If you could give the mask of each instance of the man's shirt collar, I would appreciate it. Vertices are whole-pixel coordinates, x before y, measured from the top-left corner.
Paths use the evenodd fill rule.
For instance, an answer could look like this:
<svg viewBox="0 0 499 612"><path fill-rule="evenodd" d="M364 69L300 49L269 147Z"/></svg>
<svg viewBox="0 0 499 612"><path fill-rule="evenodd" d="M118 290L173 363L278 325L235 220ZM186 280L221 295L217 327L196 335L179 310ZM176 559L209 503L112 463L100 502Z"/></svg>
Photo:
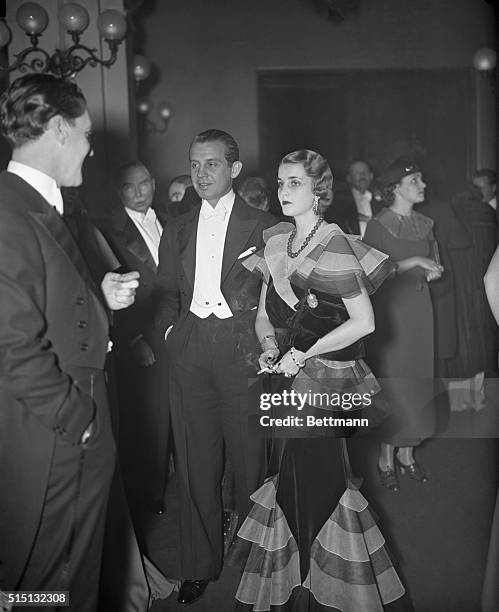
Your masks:
<svg viewBox="0 0 499 612"><path fill-rule="evenodd" d="M63 206L63 201L61 192L55 180L48 175L30 166L23 163L11 160L8 165L7 171L17 175L28 183L37 191L62 215L64 211Z"/></svg>

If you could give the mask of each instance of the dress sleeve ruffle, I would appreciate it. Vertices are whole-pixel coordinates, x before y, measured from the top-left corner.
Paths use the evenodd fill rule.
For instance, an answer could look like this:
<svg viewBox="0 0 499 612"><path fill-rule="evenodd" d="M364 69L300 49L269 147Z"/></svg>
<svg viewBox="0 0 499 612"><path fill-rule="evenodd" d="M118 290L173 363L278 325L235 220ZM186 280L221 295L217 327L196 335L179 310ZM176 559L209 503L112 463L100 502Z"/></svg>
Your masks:
<svg viewBox="0 0 499 612"><path fill-rule="evenodd" d="M265 247L243 260L242 265L251 272L256 274L262 278L264 282L268 284L270 279L270 271L265 258ZM291 223L281 222L263 231L263 239L266 246L271 238L282 235L288 234L294 227Z"/></svg>
<svg viewBox="0 0 499 612"><path fill-rule="evenodd" d="M344 234L340 231L334 231L310 252L290 280L302 288L313 288L333 296L347 299L357 297L364 288L369 295L375 292L384 280L392 274L396 267L390 260L388 255L369 246L356 236Z"/></svg>

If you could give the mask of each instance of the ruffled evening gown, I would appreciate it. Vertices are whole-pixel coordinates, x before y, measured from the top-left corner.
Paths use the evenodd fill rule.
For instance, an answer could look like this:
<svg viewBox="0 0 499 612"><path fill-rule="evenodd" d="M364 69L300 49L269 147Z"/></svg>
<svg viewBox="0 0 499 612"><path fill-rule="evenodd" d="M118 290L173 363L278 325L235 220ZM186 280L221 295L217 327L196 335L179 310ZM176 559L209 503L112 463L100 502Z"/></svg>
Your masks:
<svg viewBox="0 0 499 612"><path fill-rule="evenodd" d="M274 439L268 479L252 496L253 506L229 552L228 562L242 569L242 577L236 595L236 609L245 611L300 612L372 612L384 610L413 610L385 547L385 541L351 472L345 438L355 432L355 426L335 427L310 427L278 430ZM349 318L342 299L358 296L363 287L372 294L393 269L387 256L364 245L359 239L344 235L336 225L323 224L312 242L294 262L286 256L287 240L293 225L281 222L264 233L266 248L247 259L244 265L262 275L267 284L266 311L276 330L276 337L283 353L291 346L306 351L316 340ZM363 359L362 340L348 347L310 359L293 379L276 376L267 377L273 393L291 388L298 392L350 398L352 393L376 395L380 387ZM325 405L309 396L309 401L300 415L360 417L360 411Z"/></svg>

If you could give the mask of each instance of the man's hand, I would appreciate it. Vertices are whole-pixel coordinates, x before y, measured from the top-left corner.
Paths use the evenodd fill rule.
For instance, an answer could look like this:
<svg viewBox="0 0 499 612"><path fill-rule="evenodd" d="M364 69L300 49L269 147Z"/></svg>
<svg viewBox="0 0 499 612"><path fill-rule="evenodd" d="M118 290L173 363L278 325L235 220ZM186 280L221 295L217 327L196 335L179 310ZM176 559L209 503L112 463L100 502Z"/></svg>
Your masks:
<svg viewBox="0 0 499 612"><path fill-rule="evenodd" d="M118 310L126 308L135 302L135 291L139 285L138 280L140 276L139 272L134 271L124 274L109 272L105 275L101 284L101 288L109 308L112 310Z"/></svg>

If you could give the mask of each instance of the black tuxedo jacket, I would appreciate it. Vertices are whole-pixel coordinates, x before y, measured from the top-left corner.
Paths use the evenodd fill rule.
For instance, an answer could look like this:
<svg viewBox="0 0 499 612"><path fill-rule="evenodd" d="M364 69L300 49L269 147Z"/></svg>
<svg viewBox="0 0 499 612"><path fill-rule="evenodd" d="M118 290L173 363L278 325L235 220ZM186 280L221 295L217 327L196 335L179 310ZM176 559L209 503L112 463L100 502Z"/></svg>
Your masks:
<svg viewBox="0 0 499 612"><path fill-rule="evenodd" d="M329 223L336 223L346 233L360 235L359 217L355 201L350 186L346 184L341 184L335 188L333 202L326 210L325 215L325 220ZM384 205L373 196L371 202L372 216L375 217Z"/></svg>
<svg viewBox="0 0 499 612"><path fill-rule="evenodd" d="M115 336L118 350L127 350L132 340L141 334L154 350L156 338L154 333L153 314L155 295L157 267L146 243L135 224L126 212L124 206L111 217L107 223L102 225L101 229L121 265L120 272L138 271L140 275L139 284L133 305L114 314ZM158 220L164 228L166 221L166 214L156 210Z"/></svg>
<svg viewBox="0 0 499 612"><path fill-rule="evenodd" d="M159 252L158 284L161 295L160 307L157 313L156 321L163 335L167 328L189 312L193 296L195 273L197 230L201 205L198 206L170 222L162 237ZM221 278L221 290L234 316L258 307L261 284L261 279L241 265L244 258L239 259L240 255L251 249L255 252L263 247L263 230L277 223L272 215L249 206L236 194L225 238Z"/></svg>
<svg viewBox="0 0 499 612"><path fill-rule="evenodd" d="M95 414L96 405L108 410L106 394L93 394L92 373L103 369L107 350L109 321L100 290L94 283L77 246L62 218L44 198L25 181L12 173L0 173L0 560L0 586L13 590L23 572L40 523L55 444L76 445Z"/></svg>

